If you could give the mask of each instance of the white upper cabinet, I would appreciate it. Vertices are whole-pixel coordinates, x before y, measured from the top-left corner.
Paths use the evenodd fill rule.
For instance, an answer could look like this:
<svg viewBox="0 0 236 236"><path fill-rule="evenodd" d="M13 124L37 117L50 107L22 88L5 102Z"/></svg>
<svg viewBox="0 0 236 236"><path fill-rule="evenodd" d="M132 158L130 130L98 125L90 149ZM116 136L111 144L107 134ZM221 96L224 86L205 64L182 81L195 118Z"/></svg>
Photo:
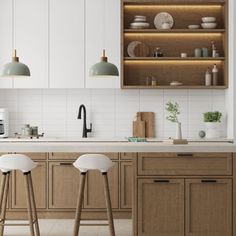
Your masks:
<svg viewBox="0 0 236 236"><path fill-rule="evenodd" d="M110 78L97 78L95 79L89 78L89 70L91 66L99 61L102 54L102 50L106 48L106 54L108 57L108 61L116 65L120 72L120 0L86 0L85 2L86 22L85 26L86 38L85 44L86 50L86 88L120 88L120 77Z"/></svg>
<svg viewBox="0 0 236 236"><path fill-rule="evenodd" d="M84 0L50 0L50 69L50 76L49 80L50 88L84 88L84 23Z"/></svg>
<svg viewBox="0 0 236 236"><path fill-rule="evenodd" d="M12 51L12 1L8 0L1 0L0 3L0 33L1 37L0 50L0 65L1 69L4 64L11 61ZM10 78L1 78L0 76L0 89L3 88L12 88L13 84L13 80Z"/></svg>
<svg viewBox="0 0 236 236"><path fill-rule="evenodd" d="M14 0L15 2L14 6L15 16L15 47L21 62L29 66L31 73L31 77L25 78L14 78L14 88L48 88L48 0ZM11 15L11 10L6 13ZM7 1L11 2L10 0Z"/></svg>

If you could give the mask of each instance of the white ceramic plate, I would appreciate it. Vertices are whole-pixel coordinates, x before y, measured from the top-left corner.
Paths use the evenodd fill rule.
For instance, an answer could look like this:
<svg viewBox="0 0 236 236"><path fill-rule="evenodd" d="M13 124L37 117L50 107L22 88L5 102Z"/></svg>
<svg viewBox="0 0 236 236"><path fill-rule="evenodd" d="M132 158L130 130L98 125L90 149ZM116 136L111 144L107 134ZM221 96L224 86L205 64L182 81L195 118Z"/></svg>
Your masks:
<svg viewBox="0 0 236 236"><path fill-rule="evenodd" d="M188 28L191 29L199 29L200 27L200 25L188 25Z"/></svg>
<svg viewBox="0 0 236 236"><path fill-rule="evenodd" d="M138 27L147 28L151 25L149 23L141 22L133 22L135 23L131 23L130 26L133 27Z"/></svg>
<svg viewBox="0 0 236 236"><path fill-rule="evenodd" d="M127 48L127 52L130 57L135 57L134 50L137 45L141 44L141 42L139 41L133 41L129 43Z"/></svg>
<svg viewBox="0 0 236 236"><path fill-rule="evenodd" d="M162 24L164 23L168 23L170 24L170 28L172 28L174 24L174 20L172 16L169 13L165 12L160 12L162 13L158 13L155 17L154 20L154 24L157 29L162 29Z"/></svg>

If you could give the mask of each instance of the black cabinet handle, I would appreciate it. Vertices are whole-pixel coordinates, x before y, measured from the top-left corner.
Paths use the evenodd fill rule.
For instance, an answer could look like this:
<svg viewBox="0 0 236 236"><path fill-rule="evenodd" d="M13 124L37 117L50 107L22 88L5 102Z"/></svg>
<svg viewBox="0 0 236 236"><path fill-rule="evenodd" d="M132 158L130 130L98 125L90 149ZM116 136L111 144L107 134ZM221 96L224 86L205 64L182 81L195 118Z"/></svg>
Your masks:
<svg viewBox="0 0 236 236"><path fill-rule="evenodd" d="M178 153L177 156L180 157L193 157L193 154L191 153Z"/></svg>
<svg viewBox="0 0 236 236"><path fill-rule="evenodd" d="M218 181L216 180L211 179L207 179L205 180L201 180L202 183L216 183Z"/></svg>
<svg viewBox="0 0 236 236"><path fill-rule="evenodd" d="M73 163L68 163L64 162L66 163L60 163L60 165L69 166L73 165L71 164Z"/></svg>
<svg viewBox="0 0 236 236"><path fill-rule="evenodd" d="M169 183L170 181L171 180L167 180L161 179L163 180L154 180L154 183Z"/></svg>

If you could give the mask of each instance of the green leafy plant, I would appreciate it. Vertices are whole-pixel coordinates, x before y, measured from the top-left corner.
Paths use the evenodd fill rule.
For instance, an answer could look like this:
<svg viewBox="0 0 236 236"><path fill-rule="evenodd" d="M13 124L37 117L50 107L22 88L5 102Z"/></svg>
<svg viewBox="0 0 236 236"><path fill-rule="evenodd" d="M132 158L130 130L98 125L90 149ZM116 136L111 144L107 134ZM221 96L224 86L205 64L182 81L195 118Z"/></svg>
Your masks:
<svg viewBox="0 0 236 236"><path fill-rule="evenodd" d="M180 114L179 105L177 102L173 103L170 100L166 105L166 111L169 112L169 116L166 117L166 119L170 121L175 123L179 123L178 116Z"/></svg>
<svg viewBox="0 0 236 236"><path fill-rule="evenodd" d="M222 113L218 111L214 111L216 112L209 112L203 113L204 118L204 122L221 122Z"/></svg>

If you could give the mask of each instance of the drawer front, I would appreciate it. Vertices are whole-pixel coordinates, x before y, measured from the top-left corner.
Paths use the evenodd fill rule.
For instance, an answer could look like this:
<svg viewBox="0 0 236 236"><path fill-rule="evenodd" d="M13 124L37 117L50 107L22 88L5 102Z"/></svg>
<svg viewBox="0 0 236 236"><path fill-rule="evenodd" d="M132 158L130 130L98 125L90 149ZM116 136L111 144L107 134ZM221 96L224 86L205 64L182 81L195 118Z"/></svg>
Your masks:
<svg viewBox="0 0 236 236"><path fill-rule="evenodd" d="M23 154L29 157L33 160L46 160L47 158L47 153L43 153L31 152L33 153L29 152L31 153L20 153L18 154Z"/></svg>
<svg viewBox="0 0 236 236"><path fill-rule="evenodd" d="M232 153L138 153L138 174L141 175L232 175Z"/></svg>
<svg viewBox="0 0 236 236"><path fill-rule="evenodd" d="M86 153L76 153L70 152L72 153L67 152L69 153L57 152L53 152L55 153L49 153L49 159L52 160L75 160L80 156L84 154L88 154ZM115 160L118 159L118 153L101 153L105 155L106 155L111 159Z"/></svg>
<svg viewBox="0 0 236 236"><path fill-rule="evenodd" d="M121 153L120 156L121 160L132 160L133 157L136 157L137 154L136 153L124 152L125 153Z"/></svg>

